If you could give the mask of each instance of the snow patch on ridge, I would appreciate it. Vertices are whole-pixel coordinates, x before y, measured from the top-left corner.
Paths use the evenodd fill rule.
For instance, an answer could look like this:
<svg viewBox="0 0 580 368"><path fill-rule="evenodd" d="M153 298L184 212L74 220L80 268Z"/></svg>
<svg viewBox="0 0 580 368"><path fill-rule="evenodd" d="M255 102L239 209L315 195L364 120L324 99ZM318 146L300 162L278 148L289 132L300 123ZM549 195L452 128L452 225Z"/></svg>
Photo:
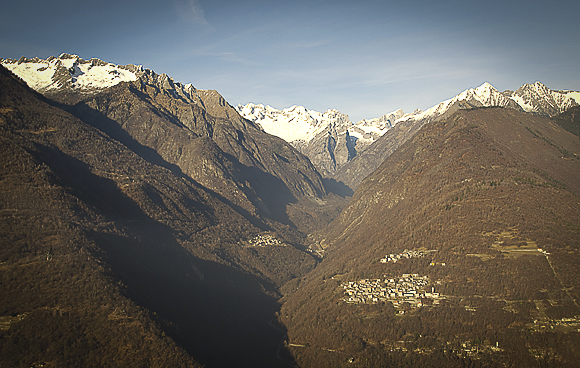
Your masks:
<svg viewBox="0 0 580 368"><path fill-rule="evenodd" d="M128 67L107 63L97 59L93 59L86 61L76 55L62 54L57 58L52 57L45 60L36 58L32 59L21 58L20 60L4 59L1 60L2 65L24 80L30 87L38 91L46 91L61 88L66 80L70 80L73 88L81 90L90 90L108 88L122 82L134 81L138 79L137 71L143 70L141 66L133 67L133 71Z"/></svg>
<svg viewBox="0 0 580 368"><path fill-rule="evenodd" d="M325 129L330 124L352 124L347 116L333 109L322 113L313 110L309 110L302 106L293 106L280 110L274 108L268 105L256 104L249 103L245 105L239 105L235 108L243 117L259 124L263 130L270 134L277 136L288 142L298 141L299 140L308 142Z"/></svg>

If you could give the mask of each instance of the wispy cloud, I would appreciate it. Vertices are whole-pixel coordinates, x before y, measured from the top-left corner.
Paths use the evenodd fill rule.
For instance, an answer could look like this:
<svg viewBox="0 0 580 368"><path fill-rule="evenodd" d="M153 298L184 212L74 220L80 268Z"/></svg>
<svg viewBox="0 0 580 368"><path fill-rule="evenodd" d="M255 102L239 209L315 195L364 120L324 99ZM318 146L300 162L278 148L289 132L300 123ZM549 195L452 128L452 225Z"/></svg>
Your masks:
<svg viewBox="0 0 580 368"><path fill-rule="evenodd" d="M183 0L175 2L176 9L181 18L184 20L205 28L209 30L213 30L213 26L208 22L205 16L205 13L198 0Z"/></svg>

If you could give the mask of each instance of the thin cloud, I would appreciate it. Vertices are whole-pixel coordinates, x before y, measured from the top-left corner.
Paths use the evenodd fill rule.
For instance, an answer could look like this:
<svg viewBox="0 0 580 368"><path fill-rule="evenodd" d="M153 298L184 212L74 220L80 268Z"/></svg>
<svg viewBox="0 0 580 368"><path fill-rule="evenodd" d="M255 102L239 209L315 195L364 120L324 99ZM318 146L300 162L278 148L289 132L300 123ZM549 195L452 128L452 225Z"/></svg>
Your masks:
<svg viewBox="0 0 580 368"><path fill-rule="evenodd" d="M175 3L177 11L182 19L189 22L213 31L213 26L208 22L205 16L205 13L198 0L184 0Z"/></svg>

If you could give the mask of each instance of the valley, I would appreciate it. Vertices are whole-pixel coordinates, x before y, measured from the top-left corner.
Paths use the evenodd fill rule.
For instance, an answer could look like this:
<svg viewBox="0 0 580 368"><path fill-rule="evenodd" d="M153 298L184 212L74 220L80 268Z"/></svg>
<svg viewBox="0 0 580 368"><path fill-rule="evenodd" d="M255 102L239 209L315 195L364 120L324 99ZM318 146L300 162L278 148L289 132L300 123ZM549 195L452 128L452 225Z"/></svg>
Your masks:
<svg viewBox="0 0 580 368"><path fill-rule="evenodd" d="M423 111L406 114L401 110L354 124L335 109L321 114L298 106L281 110L262 105L231 106L217 91L200 90L136 65L121 66L64 54L48 59L2 60L0 106L1 143L0 204L0 367L60 366L297 367L574 367L580 358L580 140L577 134L577 93L551 90L539 82L501 93L487 82Z"/></svg>

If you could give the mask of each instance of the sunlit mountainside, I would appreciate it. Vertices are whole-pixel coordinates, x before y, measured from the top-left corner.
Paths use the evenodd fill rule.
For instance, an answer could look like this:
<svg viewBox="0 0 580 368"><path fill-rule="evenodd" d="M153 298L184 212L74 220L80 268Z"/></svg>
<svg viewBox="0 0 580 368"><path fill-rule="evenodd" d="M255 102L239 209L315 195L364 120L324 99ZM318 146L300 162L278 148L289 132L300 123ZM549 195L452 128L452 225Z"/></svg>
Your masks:
<svg viewBox="0 0 580 368"><path fill-rule="evenodd" d="M424 111L406 113L400 110L354 123L337 109L321 113L299 106L278 110L266 105L231 106L217 91L199 89L137 65L120 65L66 54L46 59L0 60L0 126L2 143L0 185L0 367L126 366L171 367L575 367L580 359L580 139L578 135L579 92L551 90L539 82L501 93L489 83L467 90Z"/></svg>

